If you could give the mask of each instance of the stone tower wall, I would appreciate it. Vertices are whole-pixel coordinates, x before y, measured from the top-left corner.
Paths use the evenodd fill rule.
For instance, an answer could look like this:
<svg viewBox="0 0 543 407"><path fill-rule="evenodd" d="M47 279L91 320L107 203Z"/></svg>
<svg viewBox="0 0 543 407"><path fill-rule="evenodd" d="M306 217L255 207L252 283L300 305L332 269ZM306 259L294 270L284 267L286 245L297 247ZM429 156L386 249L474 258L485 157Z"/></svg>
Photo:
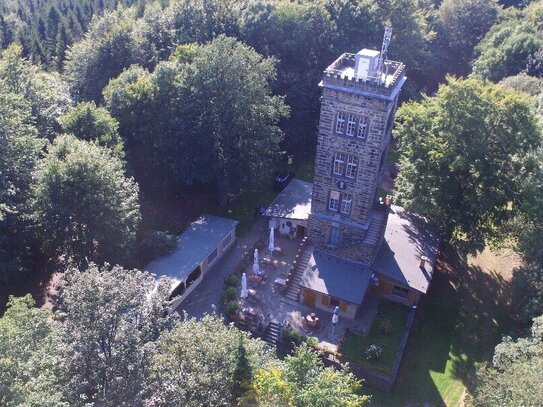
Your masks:
<svg viewBox="0 0 543 407"><path fill-rule="evenodd" d="M312 214L309 221L309 238L315 246L340 256L367 263L372 260L376 248L363 244L371 221L371 215L379 192L382 174L381 162L382 156L387 153L390 136L389 117L394 116L395 102L348 93L324 88L322 98L312 197ZM369 129L365 139L336 134L335 129L337 111L369 118ZM355 155L358 159L358 172L355 179L333 174L333 162L336 151L348 155ZM353 198L351 213L347 215L327 209L331 190L349 193ZM341 238L338 247L329 247L331 227L338 228ZM338 187L339 180L343 182L344 190Z"/></svg>
<svg viewBox="0 0 543 407"><path fill-rule="evenodd" d="M314 181L312 201L312 212L326 213L328 205L328 194L331 189L338 190L337 181L344 181L347 186L344 191L353 194L353 206L349 217L340 213L341 219L347 219L362 225L366 224L376 198L375 193L379 183L379 168L382 156L389 140L385 135L387 121L392 109L392 102L325 89L323 91L315 165ZM335 126L336 116L338 111L369 117L369 131L365 140L354 137L339 135L335 134ZM356 179L335 175L332 171L334 156L336 152L354 155L358 157L358 173Z"/></svg>

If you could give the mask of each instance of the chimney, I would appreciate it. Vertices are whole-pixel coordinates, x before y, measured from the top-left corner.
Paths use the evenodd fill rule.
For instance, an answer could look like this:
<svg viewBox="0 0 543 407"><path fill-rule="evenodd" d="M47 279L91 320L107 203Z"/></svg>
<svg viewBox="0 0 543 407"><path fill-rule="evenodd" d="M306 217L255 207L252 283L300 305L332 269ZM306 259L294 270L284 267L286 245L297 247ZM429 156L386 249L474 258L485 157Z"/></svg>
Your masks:
<svg viewBox="0 0 543 407"><path fill-rule="evenodd" d="M363 49L357 53L355 57L355 78L362 81L375 80L377 76L377 74L379 63L379 56L380 54L378 50Z"/></svg>
<svg viewBox="0 0 543 407"><path fill-rule="evenodd" d="M420 267L421 269L425 269L425 266L428 261L428 264L430 260L429 258L425 256L421 256L420 261Z"/></svg>

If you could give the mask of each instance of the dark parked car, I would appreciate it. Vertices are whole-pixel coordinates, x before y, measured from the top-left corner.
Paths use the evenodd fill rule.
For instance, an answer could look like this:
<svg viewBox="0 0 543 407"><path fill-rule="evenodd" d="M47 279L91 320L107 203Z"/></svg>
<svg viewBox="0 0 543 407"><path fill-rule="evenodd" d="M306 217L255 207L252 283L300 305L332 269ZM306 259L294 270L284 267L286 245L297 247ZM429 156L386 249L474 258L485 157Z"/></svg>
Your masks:
<svg viewBox="0 0 543 407"><path fill-rule="evenodd" d="M275 175L274 182L274 190L279 191L279 192L283 190L294 177L296 175L292 172L283 172Z"/></svg>

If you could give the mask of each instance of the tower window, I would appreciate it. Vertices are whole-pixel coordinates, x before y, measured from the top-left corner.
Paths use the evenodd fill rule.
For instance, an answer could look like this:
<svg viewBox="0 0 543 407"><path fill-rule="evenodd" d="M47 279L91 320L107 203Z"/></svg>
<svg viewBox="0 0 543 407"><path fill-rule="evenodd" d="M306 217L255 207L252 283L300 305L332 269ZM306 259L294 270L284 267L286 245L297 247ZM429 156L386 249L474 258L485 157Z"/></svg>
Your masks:
<svg viewBox="0 0 543 407"><path fill-rule="evenodd" d="M336 175L343 175L343 174L345 170L345 154L337 152L336 152L333 165L333 173Z"/></svg>
<svg viewBox="0 0 543 407"><path fill-rule="evenodd" d="M352 196L353 195L344 193L342 196L341 203L341 207L340 209L341 213L346 214L350 214L351 210L352 202Z"/></svg>
<svg viewBox="0 0 543 407"><path fill-rule="evenodd" d="M338 211L340 202L340 193L337 191L333 191L333 189L330 193L329 204L328 208L331 210L336 211Z"/></svg>
<svg viewBox="0 0 543 407"><path fill-rule="evenodd" d="M369 125L369 118L366 116L360 116L359 121L357 135L358 139L359 138L365 139L368 133Z"/></svg>
<svg viewBox="0 0 543 407"><path fill-rule="evenodd" d="M357 173L358 159L357 157L352 155L348 155L347 160L346 176L350 178L356 178Z"/></svg>
<svg viewBox="0 0 543 407"><path fill-rule="evenodd" d="M347 136L354 136L356 125L356 116L352 114L349 114L348 119L346 133Z"/></svg>
<svg viewBox="0 0 543 407"><path fill-rule="evenodd" d="M336 122L336 133L338 133L342 134L345 130L345 113L343 112L339 112L337 113Z"/></svg>

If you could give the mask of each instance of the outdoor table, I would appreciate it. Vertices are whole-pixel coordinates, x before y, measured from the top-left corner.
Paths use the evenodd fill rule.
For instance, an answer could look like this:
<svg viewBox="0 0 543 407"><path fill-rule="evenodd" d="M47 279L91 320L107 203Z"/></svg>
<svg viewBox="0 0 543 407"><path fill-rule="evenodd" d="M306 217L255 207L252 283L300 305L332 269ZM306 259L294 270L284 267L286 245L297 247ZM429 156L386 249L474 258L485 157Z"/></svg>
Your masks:
<svg viewBox="0 0 543 407"><path fill-rule="evenodd" d="M319 319L314 313L310 313L312 314L308 314L305 318L308 326L313 328L317 326Z"/></svg>
<svg viewBox="0 0 543 407"><path fill-rule="evenodd" d="M257 307L243 307L242 309L242 313L248 317L254 318L260 315L262 315L262 311Z"/></svg>
<svg viewBox="0 0 543 407"><path fill-rule="evenodd" d="M256 290L252 289L249 289L247 290L249 297L253 297L255 298L257 297L257 293Z"/></svg>
<svg viewBox="0 0 543 407"><path fill-rule="evenodd" d="M286 279L279 277L274 280L274 284L283 288L286 287L287 284Z"/></svg>

